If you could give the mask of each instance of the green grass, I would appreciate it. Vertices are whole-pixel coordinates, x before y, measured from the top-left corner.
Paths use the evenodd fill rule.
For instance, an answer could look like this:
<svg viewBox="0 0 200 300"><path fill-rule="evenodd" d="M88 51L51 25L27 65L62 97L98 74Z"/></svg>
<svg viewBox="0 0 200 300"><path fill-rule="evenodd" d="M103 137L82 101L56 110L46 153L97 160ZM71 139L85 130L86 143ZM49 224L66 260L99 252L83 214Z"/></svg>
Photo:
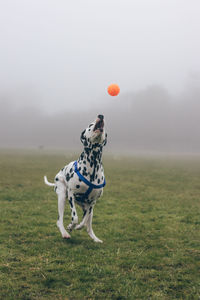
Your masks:
<svg viewBox="0 0 200 300"><path fill-rule="evenodd" d="M52 188L43 185L43 175L47 174L50 182L58 170L77 156L68 156L61 154L40 152L0 151L0 252L1 257L0 270L0 299L9 299L115 299L200 299L200 293L200 158L194 158L177 159L173 158L136 158L104 157L104 165L106 173L107 185L104 190L104 195L97 203L94 211L93 228L97 236L104 241L103 245L94 243L87 234L85 229L73 232L71 240L63 240L56 226L57 214L57 200ZM66 227L70 220L69 205L66 205L65 223ZM80 219L82 213L78 210Z"/></svg>

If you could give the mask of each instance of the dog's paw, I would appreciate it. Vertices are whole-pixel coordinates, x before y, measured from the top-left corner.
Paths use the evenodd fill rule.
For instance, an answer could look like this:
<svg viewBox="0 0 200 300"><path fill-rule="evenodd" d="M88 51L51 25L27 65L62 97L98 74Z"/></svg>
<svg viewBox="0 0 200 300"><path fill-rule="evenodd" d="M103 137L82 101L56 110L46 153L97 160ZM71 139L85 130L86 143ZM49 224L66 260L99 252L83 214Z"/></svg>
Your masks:
<svg viewBox="0 0 200 300"><path fill-rule="evenodd" d="M59 229L63 238L66 239L72 238L71 237L67 231L65 230L64 226L61 226L59 221L57 221L57 226Z"/></svg>
<svg viewBox="0 0 200 300"><path fill-rule="evenodd" d="M70 232L74 229L76 225L75 224L71 224L71 223L67 226L67 230Z"/></svg>
<svg viewBox="0 0 200 300"><path fill-rule="evenodd" d="M93 242L99 243L103 243L103 241L97 238L93 239L95 241Z"/></svg>
<svg viewBox="0 0 200 300"><path fill-rule="evenodd" d="M78 225L77 224L75 228L76 230L80 230L85 226L80 224L79 224Z"/></svg>
<svg viewBox="0 0 200 300"><path fill-rule="evenodd" d="M67 232L63 234L62 235L63 239L70 239L71 237Z"/></svg>

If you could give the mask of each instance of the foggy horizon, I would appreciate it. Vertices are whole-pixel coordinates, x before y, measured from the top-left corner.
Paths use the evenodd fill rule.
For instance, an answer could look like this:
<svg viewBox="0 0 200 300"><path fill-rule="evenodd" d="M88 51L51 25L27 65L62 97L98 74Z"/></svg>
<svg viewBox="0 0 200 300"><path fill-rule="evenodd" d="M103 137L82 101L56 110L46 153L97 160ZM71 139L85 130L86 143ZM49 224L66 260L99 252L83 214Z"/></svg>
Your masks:
<svg viewBox="0 0 200 300"><path fill-rule="evenodd" d="M96 118L98 114L104 114L105 118L105 127L108 134L108 141L107 150L111 152L120 152L125 153L145 151L148 152L167 152L200 153L200 141L199 137L200 127L199 117L200 105L200 89L196 87L189 87L177 97L170 95L167 90L159 86L152 86L135 93L112 97L97 108L92 108L85 112L77 108L76 112L63 111L55 114L50 114L32 103L31 107L23 105L17 108L12 108L12 102L6 101L6 105L1 105L0 119L3 125L0 130L1 142L1 147L19 147L24 148L28 147L49 149L48 148L82 149L82 145L80 141L80 134L87 126L92 121Z"/></svg>

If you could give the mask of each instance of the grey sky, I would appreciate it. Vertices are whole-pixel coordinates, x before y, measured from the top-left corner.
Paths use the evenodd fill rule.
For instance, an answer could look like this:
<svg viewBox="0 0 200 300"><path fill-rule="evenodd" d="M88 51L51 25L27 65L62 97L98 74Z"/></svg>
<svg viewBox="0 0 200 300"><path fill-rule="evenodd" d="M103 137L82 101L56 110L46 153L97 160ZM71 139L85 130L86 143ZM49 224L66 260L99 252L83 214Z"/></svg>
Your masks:
<svg viewBox="0 0 200 300"><path fill-rule="evenodd" d="M74 1L30 0L2 0L0 6L0 34L1 38L0 57L0 96L10 100L14 106L37 106L49 112L68 110L87 109L91 107L101 108L101 104L110 101L120 101L120 97L113 99L106 94L107 85L115 81L120 85L121 95L138 91L154 84L162 86L172 93L180 93L187 84L200 85L200 41L199 37L200 27L200 0L136 0L78 0Z"/></svg>

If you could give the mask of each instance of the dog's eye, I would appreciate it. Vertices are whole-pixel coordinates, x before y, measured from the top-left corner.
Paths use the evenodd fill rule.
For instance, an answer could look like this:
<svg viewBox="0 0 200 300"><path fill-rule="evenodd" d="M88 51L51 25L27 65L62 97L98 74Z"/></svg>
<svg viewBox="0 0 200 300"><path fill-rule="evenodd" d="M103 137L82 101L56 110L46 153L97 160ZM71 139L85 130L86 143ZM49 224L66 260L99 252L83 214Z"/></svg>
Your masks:
<svg viewBox="0 0 200 300"><path fill-rule="evenodd" d="M90 124L89 127L93 126L93 124Z"/></svg>

